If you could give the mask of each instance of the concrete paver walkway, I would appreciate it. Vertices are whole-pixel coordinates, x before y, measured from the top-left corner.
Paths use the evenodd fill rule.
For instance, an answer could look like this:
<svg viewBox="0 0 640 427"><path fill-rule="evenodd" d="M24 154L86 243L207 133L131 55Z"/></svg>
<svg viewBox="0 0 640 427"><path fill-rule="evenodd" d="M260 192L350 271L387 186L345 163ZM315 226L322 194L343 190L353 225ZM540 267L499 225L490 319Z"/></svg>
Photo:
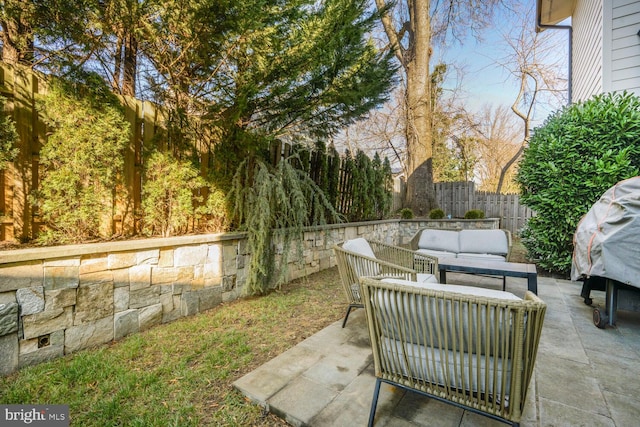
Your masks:
<svg viewBox="0 0 640 427"><path fill-rule="evenodd" d="M548 305L533 379L530 385L525 413L521 422L521 426L634 426L640 424L640 313L619 311L616 328L597 329L592 322L592 308L584 304L580 294L581 284L564 280L538 277L538 294ZM353 311L345 328L341 328L341 319L233 383L235 387L251 399L295 426L349 426L366 425L375 383L373 364L364 311L360 309ZM383 383L376 413L376 426L499 426L505 424L411 392L407 392ZM470 284L501 290L502 279L450 274L449 283ZM526 289L526 279L507 278L507 290L522 297ZM592 292L594 305L604 306L604 292Z"/></svg>

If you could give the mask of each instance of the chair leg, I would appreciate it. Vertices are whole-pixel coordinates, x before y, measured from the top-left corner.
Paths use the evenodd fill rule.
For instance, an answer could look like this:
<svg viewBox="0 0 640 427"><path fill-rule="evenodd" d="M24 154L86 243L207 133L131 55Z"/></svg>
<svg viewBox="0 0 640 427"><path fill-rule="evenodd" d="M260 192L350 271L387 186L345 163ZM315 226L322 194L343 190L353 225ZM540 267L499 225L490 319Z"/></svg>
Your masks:
<svg viewBox="0 0 640 427"><path fill-rule="evenodd" d="M373 398L371 406L369 420L368 425L369 427L373 427L376 409L381 384L381 380L378 378L376 378L376 384L375 386Z"/></svg>
<svg viewBox="0 0 640 427"><path fill-rule="evenodd" d="M346 324L350 313L353 308L355 308L357 307L352 304L350 304L347 309L345 317L343 321L342 328L344 328Z"/></svg>

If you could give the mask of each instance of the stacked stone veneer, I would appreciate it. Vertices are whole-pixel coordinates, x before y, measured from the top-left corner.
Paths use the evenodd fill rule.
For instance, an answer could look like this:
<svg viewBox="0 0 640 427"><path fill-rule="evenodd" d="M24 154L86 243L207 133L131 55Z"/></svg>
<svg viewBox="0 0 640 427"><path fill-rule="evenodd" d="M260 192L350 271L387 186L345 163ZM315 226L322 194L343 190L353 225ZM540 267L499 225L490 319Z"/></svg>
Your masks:
<svg viewBox="0 0 640 427"><path fill-rule="evenodd" d="M250 259L244 234L229 233L220 235L190 236L29 249L0 252L0 374L5 375L25 366L32 365L83 349L106 343L157 325L201 312L242 296ZM333 244L359 236L397 244L399 221L380 221L375 222L329 226L310 230L305 233L303 259L293 259L288 270L290 280L336 265Z"/></svg>

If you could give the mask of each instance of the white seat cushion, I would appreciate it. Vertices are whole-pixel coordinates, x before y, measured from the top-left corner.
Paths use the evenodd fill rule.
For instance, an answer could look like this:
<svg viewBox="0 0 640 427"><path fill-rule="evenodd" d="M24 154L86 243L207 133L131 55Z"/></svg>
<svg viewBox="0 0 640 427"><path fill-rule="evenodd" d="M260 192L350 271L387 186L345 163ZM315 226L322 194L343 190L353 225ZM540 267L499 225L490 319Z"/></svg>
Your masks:
<svg viewBox="0 0 640 427"><path fill-rule="evenodd" d="M438 280L436 276L432 274L422 273L418 273L417 276L417 281L420 283L438 283Z"/></svg>
<svg viewBox="0 0 640 427"><path fill-rule="evenodd" d="M502 386L504 374L506 377L504 394L510 394L511 361L484 355L477 356L467 353L461 354L450 350L443 352L437 347L431 347L415 344L405 343L385 337L382 341L387 358L398 361L403 375L409 376L409 372L418 379L441 385L448 384L453 387L485 392L497 397L503 394ZM460 360L464 360L466 369L462 369ZM493 375L497 375L497 381L492 381ZM472 365L471 372L471 376L469 366ZM480 375L475 374L480 371Z"/></svg>
<svg viewBox="0 0 640 427"><path fill-rule="evenodd" d="M418 244L418 249L424 249L456 253L460 252L458 233L457 231L432 229L426 229L421 232Z"/></svg>
<svg viewBox="0 0 640 427"><path fill-rule="evenodd" d="M409 281L403 278L407 276L383 275L381 281L386 281L384 282L391 280L394 284L396 279L401 282L409 284L409 286L422 287L423 284L429 284L438 283L438 279L435 275L426 273L417 273L417 281L415 282Z"/></svg>
<svg viewBox="0 0 640 427"><path fill-rule="evenodd" d="M358 257L364 257L377 259L373 250L367 240L363 238L355 238L357 239L348 240L343 243L342 248L347 251L355 253L358 256L349 256L357 259L350 259L351 266L358 277L365 276L377 276L380 272L380 267L378 263L373 261L369 261L363 258Z"/></svg>
<svg viewBox="0 0 640 427"><path fill-rule="evenodd" d="M469 295L510 300L520 300L522 299L509 292L470 286L456 285L443 284L431 282L421 282L419 283L401 279L390 278L381 279L384 282L424 288L439 291L450 292Z"/></svg>
<svg viewBox="0 0 640 427"><path fill-rule="evenodd" d="M342 248L348 251L372 258L376 258L376 257L371 247L366 239L362 238L358 238L345 241Z"/></svg>
<svg viewBox="0 0 640 427"><path fill-rule="evenodd" d="M506 257L501 255L488 254L482 253L483 254L473 253L459 253L456 258L465 259L475 260L492 261L499 261L506 262Z"/></svg>
<svg viewBox="0 0 640 427"><path fill-rule="evenodd" d="M434 256L438 258L438 260L440 260L444 258L454 258L458 255L457 254L453 252L441 251L426 249L419 249L415 252L424 255Z"/></svg>
<svg viewBox="0 0 640 427"><path fill-rule="evenodd" d="M493 230L461 230L459 233L459 249L458 253L495 254L496 255L507 255L509 250L507 237L504 231L495 229Z"/></svg>
<svg viewBox="0 0 640 427"><path fill-rule="evenodd" d="M437 296L430 297L404 294L402 301L390 300L392 293L379 288L375 296L381 310L390 319L395 319L399 315L405 318L405 322L391 322L386 324L381 333L389 338L398 339L403 324L410 344L432 347L444 345L450 350L467 351L478 348L480 353L492 356L495 349L495 340L504 328L508 328L512 325L502 317L496 317L496 311L486 312L486 305L476 305L471 302L459 303L448 298ZM381 280L384 282L443 292L450 295L457 294L510 301L522 300L513 293L470 286L440 284L436 283L415 282L399 279L389 278ZM440 328L441 333L455 334L459 330L464 343L455 347L453 341L444 344L437 341L433 328ZM497 323L495 328L486 328L484 322Z"/></svg>

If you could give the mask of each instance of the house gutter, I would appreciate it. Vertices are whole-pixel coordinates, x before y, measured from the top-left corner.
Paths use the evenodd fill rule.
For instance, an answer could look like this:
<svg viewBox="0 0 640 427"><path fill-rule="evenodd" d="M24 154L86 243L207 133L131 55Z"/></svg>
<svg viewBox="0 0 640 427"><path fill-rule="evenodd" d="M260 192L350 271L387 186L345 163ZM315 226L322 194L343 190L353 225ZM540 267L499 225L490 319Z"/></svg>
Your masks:
<svg viewBox="0 0 640 427"><path fill-rule="evenodd" d="M571 105L572 101L572 66L573 48L572 25L546 25L541 23L541 5L540 0L537 1L536 26L536 31L538 32L547 29L568 30L569 33L568 48L568 105Z"/></svg>

